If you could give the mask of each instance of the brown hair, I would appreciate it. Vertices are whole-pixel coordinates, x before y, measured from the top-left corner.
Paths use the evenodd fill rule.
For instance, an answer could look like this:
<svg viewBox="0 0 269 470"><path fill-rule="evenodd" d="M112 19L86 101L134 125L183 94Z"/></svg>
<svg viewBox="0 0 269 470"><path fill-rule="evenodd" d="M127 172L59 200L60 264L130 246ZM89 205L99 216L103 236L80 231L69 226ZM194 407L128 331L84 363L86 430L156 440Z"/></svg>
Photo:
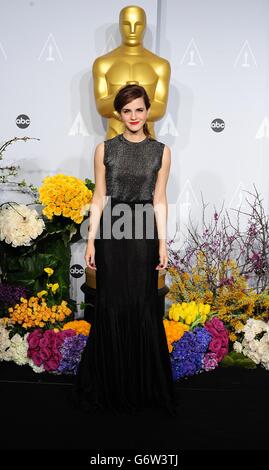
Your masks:
<svg viewBox="0 0 269 470"><path fill-rule="evenodd" d="M144 99L146 109L148 110L151 105L150 100L146 91L142 86L134 84L128 84L119 90L117 93L113 104L116 111L120 113L122 108L127 104L136 99L140 97ZM149 138L153 139L148 128L147 122L145 122L143 126L143 131Z"/></svg>

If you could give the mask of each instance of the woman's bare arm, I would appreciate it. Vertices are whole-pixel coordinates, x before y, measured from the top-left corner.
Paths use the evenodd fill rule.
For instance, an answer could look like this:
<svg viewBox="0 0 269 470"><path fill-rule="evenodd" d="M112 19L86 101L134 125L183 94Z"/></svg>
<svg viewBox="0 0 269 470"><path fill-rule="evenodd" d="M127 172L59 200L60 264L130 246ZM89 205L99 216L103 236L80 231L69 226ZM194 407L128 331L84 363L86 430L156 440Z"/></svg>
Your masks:
<svg viewBox="0 0 269 470"><path fill-rule="evenodd" d="M156 182L153 200L153 203L156 216L156 221L160 245L166 244L167 230L168 205L167 203L166 188L170 170L171 162L171 153L170 148L165 145L163 153L162 161L162 165L158 173L157 181Z"/></svg>
<svg viewBox="0 0 269 470"><path fill-rule="evenodd" d="M93 196L90 207L89 216L89 223L88 244L94 243L102 212L105 206L106 202L106 185L105 176L104 153L104 141L96 146L94 157L94 171L95 187Z"/></svg>

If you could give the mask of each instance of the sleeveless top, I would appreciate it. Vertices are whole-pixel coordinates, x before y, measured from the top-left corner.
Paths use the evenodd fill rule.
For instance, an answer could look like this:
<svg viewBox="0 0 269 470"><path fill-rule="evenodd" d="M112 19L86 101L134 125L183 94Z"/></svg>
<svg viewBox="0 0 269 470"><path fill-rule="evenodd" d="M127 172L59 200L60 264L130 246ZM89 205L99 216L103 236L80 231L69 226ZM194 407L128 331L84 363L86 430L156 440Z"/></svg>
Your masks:
<svg viewBox="0 0 269 470"><path fill-rule="evenodd" d="M139 142L132 142L125 138L122 133L110 139L104 141L104 164L106 167L106 195L122 201L135 201L152 200L158 171L161 167L162 163L162 158L165 144L156 140L150 139L148 136L143 140Z"/></svg>

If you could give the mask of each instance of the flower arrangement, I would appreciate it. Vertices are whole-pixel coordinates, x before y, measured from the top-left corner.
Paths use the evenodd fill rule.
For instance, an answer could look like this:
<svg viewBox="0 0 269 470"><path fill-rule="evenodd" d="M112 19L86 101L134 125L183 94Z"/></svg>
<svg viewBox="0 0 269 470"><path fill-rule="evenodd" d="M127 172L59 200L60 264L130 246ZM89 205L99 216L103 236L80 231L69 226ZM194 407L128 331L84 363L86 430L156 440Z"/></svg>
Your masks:
<svg viewBox="0 0 269 470"><path fill-rule="evenodd" d="M81 355L89 336L91 325L83 320L73 320L73 313L67 302L59 296L60 284L51 281L54 274L54 269L47 265L44 269L47 278L44 283L44 288L35 295L28 297L21 296L17 303L12 302L12 307L7 302L7 315L0 320L0 361L12 361L19 365L28 364L36 373L45 372L75 374L79 364Z"/></svg>
<svg viewBox="0 0 269 470"><path fill-rule="evenodd" d="M267 320L269 315L269 219L265 214L260 197L255 187L255 194L247 193L252 197L246 201L251 210L242 212L237 210L238 216L236 224L232 223L228 211L224 214L215 212L210 221L206 216L204 203L203 206L202 225L200 229L191 223L188 229L189 235L185 240L180 251L172 249L173 240L168 241L168 252L169 256L168 271L171 281L167 298L177 303L188 302L204 303L210 306L211 313L223 321L229 331L229 339L232 343L236 341L242 328L251 317L260 320ZM242 229L239 224L239 216L248 217Z"/></svg>
<svg viewBox="0 0 269 470"><path fill-rule="evenodd" d="M5 173L0 178L0 182L6 190L5 201L0 210L0 276L2 283L13 284L26 287L35 295L41 290L43 281L43 268L48 265L52 265L57 274L54 277L54 282L61 286L58 292L65 300L73 301L69 298L70 292L70 276L71 244L81 238L80 225L87 216L95 185L92 181L86 178L84 182L78 178L61 174L45 178L39 188L27 184L23 181L19 183L9 181L9 177L17 175L16 167L5 167L0 169ZM14 184L16 192L22 193L29 192L36 207L32 209L25 205L9 201L7 198L10 191L14 189ZM0 147L0 161L5 150L13 141L30 139L26 137L13 139ZM76 310L76 304L74 300L72 305Z"/></svg>
<svg viewBox="0 0 269 470"><path fill-rule="evenodd" d="M167 318L163 320L171 361L174 381L183 377L192 375L199 372L212 370L216 368L228 353L229 334L223 322L216 317L207 320L209 312L209 308L205 305L192 303L181 306L180 316L175 309L176 305L170 312L170 318L177 317L176 321L173 319L169 320ZM196 323L198 318L200 318L200 324ZM187 319L189 324L183 323Z"/></svg>
<svg viewBox="0 0 269 470"><path fill-rule="evenodd" d="M88 336L77 332L83 328L86 332L90 330L90 324L82 320L82 326L79 325L80 321L78 319L76 325L77 331L73 329L48 329L46 330L39 328L27 333L23 336L17 333L10 337L10 332L6 327L4 320L0 319L0 361L12 361L19 365L29 365L36 373L49 372L59 374L75 374L79 365L81 356L88 340Z"/></svg>
<svg viewBox="0 0 269 470"><path fill-rule="evenodd" d="M2 316L2 314L7 314L7 308L15 305L15 304L19 302L21 297L26 297L27 295L27 288L23 286L19 286L10 284L0 284L0 316Z"/></svg>
<svg viewBox="0 0 269 470"><path fill-rule="evenodd" d="M12 338L9 337L9 333L5 326L5 325L2 319L0 322L0 360L9 361L13 361L19 365L23 365L28 363L27 354L28 345L25 337L20 336L19 334L15 334Z"/></svg>
<svg viewBox="0 0 269 470"><path fill-rule="evenodd" d="M8 328L12 328L13 330L22 334L26 331L32 330L34 328L39 327L47 329L54 327L62 327L64 322L72 313L71 309L67 306L67 302L63 300L59 305L53 305L52 307L48 307L46 300L41 297L35 297L33 296L28 299L21 297L20 302L13 307L8 308L10 316L3 318Z"/></svg>
<svg viewBox="0 0 269 470"><path fill-rule="evenodd" d="M63 326L63 330L71 329L75 331L78 334L80 334L84 336L89 336L91 325L87 321L83 320L75 320L73 321L68 322Z"/></svg>
<svg viewBox="0 0 269 470"><path fill-rule="evenodd" d="M175 381L183 377L191 376L203 370L203 360L211 340L211 335L205 328L197 326L193 331L186 331L181 339L173 344L173 350L171 354L171 359L173 378Z"/></svg>
<svg viewBox="0 0 269 470"><path fill-rule="evenodd" d="M61 348L61 360L57 369L57 373L65 374L69 373L76 374L81 358L82 353L86 345L88 339L86 335L80 334L67 337L64 341Z"/></svg>
<svg viewBox="0 0 269 470"><path fill-rule="evenodd" d="M171 353L173 349L173 343L177 341L184 335L185 331L189 331L189 326L180 322L172 320L164 319L163 322L165 330L167 341L169 352Z"/></svg>
<svg viewBox="0 0 269 470"><path fill-rule="evenodd" d="M24 179L20 181L14 181L13 178L17 176L20 168L19 165L14 165L4 166L0 165L0 184L7 185L12 185L14 189L17 188L21 192L30 194L34 200L37 198L37 187L31 184L26 183ZM16 142L20 141L37 140L41 140L38 138L29 137L25 136L26 137L15 137L10 140L5 142L0 148L0 161L4 159L4 153L9 146Z"/></svg>
<svg viewBox="0 0 269 470"><path fill-rule="evenodd" d="M14 247L23 246L30 246L33 240L37 238L42 233L45 228L45 224L42 218L40 218L38 213L35 209L31 209L22 204L6 203L1 207L0 214L0 240L12 245Z"/></svg>
<svg viewBox="0 0 269 470"><path fill-rule="evenodd" d="M179 321L187 325L192 329L193 329L199 324L203 325L205 322L210 312L210 305L201 303L201 302L197 303L194 301L188 302L190 303L185 302L172 304L168 311L168 318L175 321Z"/></svg>
<svg viewBox="0 0 269 470"><path fill-rule="evenodd" d="M54 328L62 328L67 321L72 317L73 313L71 309L68 305L68 301L61 298L61 294L58 294L60 287L58 283L52 283L47 280L45 284L46 288L38 292L37 295L32 295L28 298L21 296L18 302L7 308L7 316L4 316L2 320L12 335L17 333L24 337L26 332L30 332L37 328L49 329ZM51 267L45 267L44 270L49 278L53 275L54 271ZM84 331L86 328L84 325Z"/></svg>
<svg viewBox="0 0 269 470"><path fill-rule="evenodd" d="M252 319L248 319L247 323L237 332L241 335L241 340L235 341L233 347L236 352L241 353L249 358L256 364L260 364L268 370L269 370L269 324L261 320Z"/></svg>
<svg viewBox="0 0 269 470"><path fill-rule="evenodd" d="M85 184L82 180L73 176L68 176L61 174L53 176L49 176L44 179L43 183L39 189L39 195L41 203L45 206L42 212L48 219L52 219L55 216L61 216L69 218L78 224L82 222L83 218L90 206L90 202L92 198L92 192Z"/></svg>
<svg viewBox="0 0 269 470"><path fill-rule="evenodd" d="M183 249L179 252L172 250L169 243L169 261L168 270L171 280L168 298L173 301L163 320L172 367L174 380L214 369L238 355L249 363L261 364L269 370L269 332L267 322L269 311L269 223L261 207L259 197L256 193L245 231L233 226L215 211L212 223L207 224L204 219L201 233L191 228ZM43 204L44 220L26 206L6 203L0 214L0 239L2 277L6 285L0 292L0 304L4 317L0 322L0 360L13 361L18 364L28 364L37 372L47 372L59 374L76 373L83 350L90 337L91 325L83 320L75 320L68 288L70 249L69 243L87 211L92 197L93 187L89 179L84 181L60 174L45 178L39 192L39 203ZM229 345L234 348L229 359ZM12 220L11 212L18 214ZM59 274L65 271L65 278ZM13 282L13 276L20 286ZM2 260L6 255L6 265ZM25 217L25 225L21 222Z"/></svg>
<svg viewBox="0 0 269 470"><path fill-rule="evenodd" d="M61 331L56 332L52 329L44 331L37 329L28 335L27 339L29 347L27 353L27 355L33 362L37 367L43 366L45 371L57 371L61 360L61 347L65 339L76 334L73 330L69 330Z"/></svg>
<svg viewBox="0 0 269 470"><path fill-rule="evenodd" d="M208 351L205 355L203 359L203 367L206 371L214 369L224 358L228 354L229 346L229 335L228 331L225 327L223 322L219 318L215 317L205 323L205 329L209 332L211 336L211 340L208 346Z"/></svg>

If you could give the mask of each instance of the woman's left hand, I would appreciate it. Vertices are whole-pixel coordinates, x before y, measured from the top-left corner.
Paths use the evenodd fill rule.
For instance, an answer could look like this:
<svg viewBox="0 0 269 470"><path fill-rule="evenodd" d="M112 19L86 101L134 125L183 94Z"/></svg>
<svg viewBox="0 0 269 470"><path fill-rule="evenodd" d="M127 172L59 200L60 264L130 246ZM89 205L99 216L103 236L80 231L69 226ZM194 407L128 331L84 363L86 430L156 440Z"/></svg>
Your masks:
<svg viewBox="0 0 269 470"><path fill-rule="evenodd" d="M157 265L156 270L159 270L164 269L167 267L168 263L168 256L167 249L166 245L160 245L159 250L159 257L160 263Z"/></svg>

